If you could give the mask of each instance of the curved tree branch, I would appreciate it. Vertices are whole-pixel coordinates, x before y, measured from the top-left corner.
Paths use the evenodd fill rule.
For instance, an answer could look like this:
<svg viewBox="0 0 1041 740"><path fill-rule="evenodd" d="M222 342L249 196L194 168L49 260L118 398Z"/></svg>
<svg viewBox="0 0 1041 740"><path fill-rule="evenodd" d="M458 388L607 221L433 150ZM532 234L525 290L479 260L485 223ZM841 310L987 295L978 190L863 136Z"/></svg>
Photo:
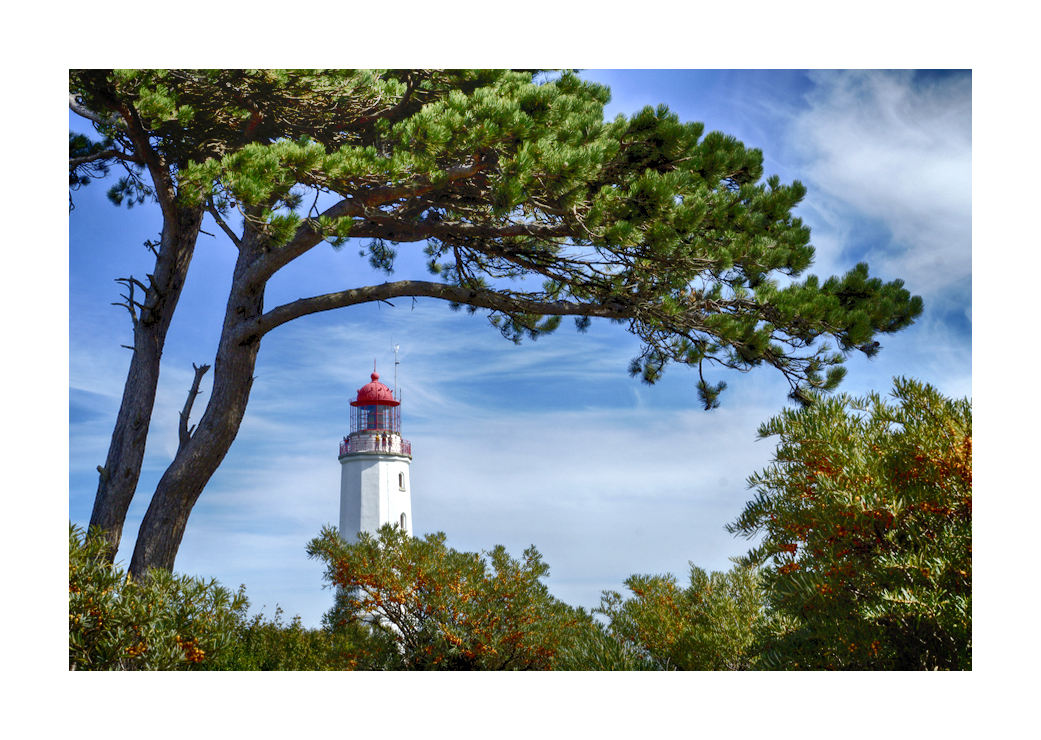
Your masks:
<svg viewBox="0 0 1041 740"><path fill-rule="evenodd" d="M237 340L245 341L253 337L260 337L283 324L306 315L354 305L403 297L427 297L512 314L534 314L548 316L586 316L619 320L635 318L636 312L619 301L608 301L600 303L572 301L544 301L505 294L497 290L465 287L435 282L406 280L326 294L298 300L272 309L251 322L244 324Z"/></svg>
<svg viewBox="0 0 1041 740"><path fill-rule="evenodd" d="M387 228L398 229L393 233L396 241L418 241L436 235L430 228L434 222L422 222L412 229L402 230L400 222L389 215L385 215L376 210L380 206L399 200L416 198L448 184L474 176L482 170L482 162L479 156L470 164L453 167L446 170L446 178L435 185L428 177L417 178L411 182L384 187L361 193L356 197L345 198L324 211L320 217L335 219L347 217L360 219L352 231L352 236L362 237L386 237ZM250 284L259 284L267 280L280 269L324 240L325 236L316 226L316 221L309 220L300 226L292 239L282 247L270 253L269 257L260 260L250 269L246 279ZM391 226L390 228L379 223L384 218Z"/></svg>
<svg viewBox="0 0 1041 740"><path fill-rule="evenodd" d="M117 159L128 162L139 164L144 164L143 160L139 157L116 150L106 150L79 157L69 158L69 165L70 169L92 162L102 159Z"/></svg>
<svg viewBox="0 0 1041 740"><path fill-rule="evenodd" d="M138 156L149 171L155 186L155 194L166 221L171 223L177 219L176 198L176 187L174 183L173 176L168 167L150 145L149 136L136 109L128 103L123 103L120 107L120 113L128 127L128 133Z"/></svg>
<svg viewBox="0 0 1041 740"><path fill-rule="evenodd" d="M80 116L100 125L107 126L114 126L120 123L119 115L113 114L108 117L104 117L82 105L77 98L75 94L69 92L69 108L75 113Z"/></svg>

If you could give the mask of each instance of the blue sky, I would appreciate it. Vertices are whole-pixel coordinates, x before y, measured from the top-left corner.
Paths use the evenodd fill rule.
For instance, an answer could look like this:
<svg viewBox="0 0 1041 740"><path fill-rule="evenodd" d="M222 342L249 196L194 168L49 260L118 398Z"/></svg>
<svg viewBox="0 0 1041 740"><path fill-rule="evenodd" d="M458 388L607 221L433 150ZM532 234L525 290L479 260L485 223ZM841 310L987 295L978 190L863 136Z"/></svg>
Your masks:
<svg viewBox="0 0 1041 740"><path fill-rule="evenodd" d="M639 344L619 326L597 323L580 335L566 321L554 335L514 347L486 322L430 300L365 306L307 317L279 328L264 339L249 409L238 438L192 514L177 560L177 571L215 578L233 588L244 582L254 608L300 615L306 625L317 625L332 596L322 586L322 567L303 552L307 541L338 518L338 442L349 428L349 403L376 363L383 380L393 382L393 345L400 345L398 383L403 395L403 433L412 443L413 520L417 533L444 531L455 549L485 550L502 543L515 555L534 543L550 566L549 590L570 604L593 607L604 589L622 590L623 579L633 573L674 573L685 580L689 561L707 569L724 569L749 546L724 531L750 497L744 479L769 463L773 442L756 440L756 428L786 405L785 381L765 369L745 375L715 371L710 380L727 380L721 408L705 413L697 402L694 371L672 366L658 385L645 386L625 371ZM582 75L612 87L609 116L664 102L684 120L699 120L764 151L766 173L806 183L809 193L797 212L811 227L818 258L809 272L828 277L865 260L882 279L900 278L925 300L925 313L913 328L881 340L884 349L874 361L854 355L842 391L888 393L893 375L913 376L957 397L972 394L972 92L969 72L587 71ZM150 272L150 254L142 245L160 229L156 207L117 210L104 199L104 183L78 190L69 224L69 519L86 525L129 361L130 324L114 278ZM168 341L141 483L127 523L119 559L127 563L151 492L177 447L177 417L197 364L213 360L235 251L212 223L201 238ZM321 246L278 275L267 291L267 305L383 279L349 246L340 251ZM397 276L424 277L420 245L401 245ZM196 417L207 399L206 381Z"/></svg>

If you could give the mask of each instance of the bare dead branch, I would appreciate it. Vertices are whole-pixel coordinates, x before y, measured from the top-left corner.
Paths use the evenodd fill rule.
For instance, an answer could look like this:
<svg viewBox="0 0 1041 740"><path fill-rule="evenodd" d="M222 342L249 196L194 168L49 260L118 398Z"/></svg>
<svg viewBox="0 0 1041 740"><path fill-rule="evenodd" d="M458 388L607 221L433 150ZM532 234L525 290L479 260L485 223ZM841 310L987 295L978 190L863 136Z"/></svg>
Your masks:
<svg viewBox="0 0 1041 740"><path fill-rule="evenodd" d="M197 367L193 362L193 367L195 371L195 375L192 386L189 392L184 406L181 412L179 412L179 445L178 454L187 445L195 428L194 424L190 429L188 423L193 404L196 396L200 393L199 387L202 379L206 372L210 369L210 365L204 364Z"/></svg>
<svg viewBox="0 0 1041 740"><path fill-rule="evenodd" d="M134 290L135 286L139 286L147 295L147 289L142 283L132 277L126 278L118 278L114 281L126 285L128 289L128 294L120 294L125 302L114 302L110 305L126 307L129 312L132 320L133 327L136 331L139 321L139 316L138 311L144 310L144 306L140 303L134 300Z"/></svg>
<svg viewBox="0 0 1041 740"><path fill-rule="evenodd" d="M236 248L241 249L241 242L239 238L232 229L228 226L215 207L210 203L206 208L207 211L236 247Z"/></svg>

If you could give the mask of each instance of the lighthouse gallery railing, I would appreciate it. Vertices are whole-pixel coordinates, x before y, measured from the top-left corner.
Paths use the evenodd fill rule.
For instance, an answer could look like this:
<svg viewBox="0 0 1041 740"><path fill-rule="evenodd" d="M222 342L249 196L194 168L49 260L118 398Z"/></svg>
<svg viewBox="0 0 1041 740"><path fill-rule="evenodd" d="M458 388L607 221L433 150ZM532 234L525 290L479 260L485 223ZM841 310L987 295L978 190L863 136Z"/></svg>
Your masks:
<svg viewBox="0 0 1041 740"><path fill-rule="evenodd" d="M379 453L401 455L411 457L411 443L399 437L391 435L362 436L345 438L340 444L340 455L359 453Z"/></svg>

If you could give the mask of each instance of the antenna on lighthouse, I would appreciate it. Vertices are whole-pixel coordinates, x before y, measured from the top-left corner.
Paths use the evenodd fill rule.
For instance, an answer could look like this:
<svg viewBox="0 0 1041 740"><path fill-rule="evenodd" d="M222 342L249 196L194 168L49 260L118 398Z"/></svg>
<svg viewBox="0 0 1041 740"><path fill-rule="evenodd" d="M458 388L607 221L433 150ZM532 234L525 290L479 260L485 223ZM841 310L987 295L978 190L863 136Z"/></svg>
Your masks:
<svg viewBox="0 0 1041 740"><path fill-rule="evenodd" d="M394 388L395 396L398 396L397 379L397 366L400 364L397 358L398 356L399 345L395 344L394 347ZM400 401L400 397L398 400Z"/></svg>

